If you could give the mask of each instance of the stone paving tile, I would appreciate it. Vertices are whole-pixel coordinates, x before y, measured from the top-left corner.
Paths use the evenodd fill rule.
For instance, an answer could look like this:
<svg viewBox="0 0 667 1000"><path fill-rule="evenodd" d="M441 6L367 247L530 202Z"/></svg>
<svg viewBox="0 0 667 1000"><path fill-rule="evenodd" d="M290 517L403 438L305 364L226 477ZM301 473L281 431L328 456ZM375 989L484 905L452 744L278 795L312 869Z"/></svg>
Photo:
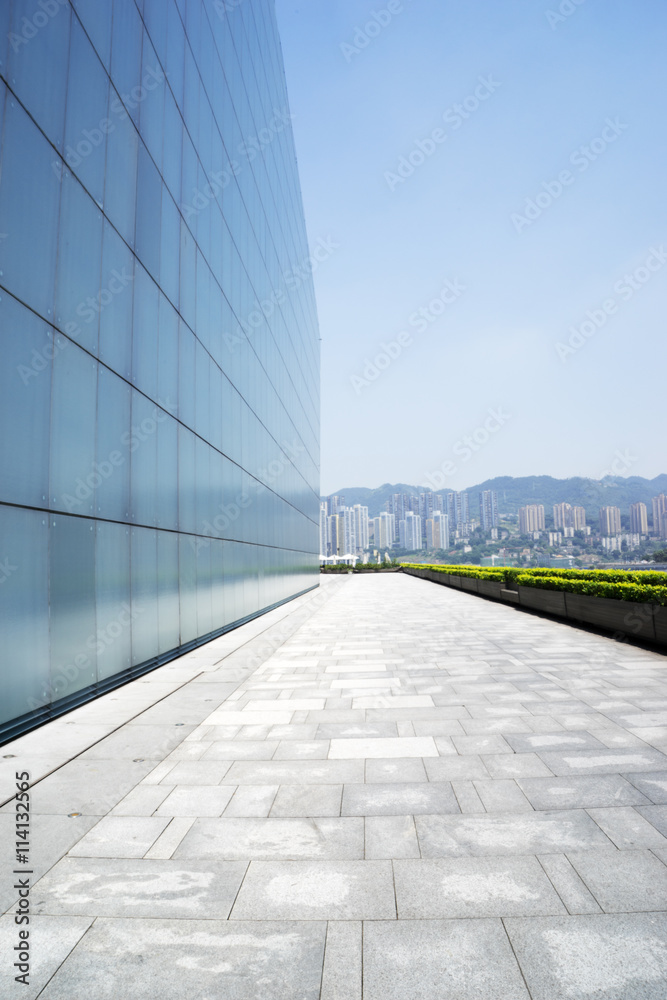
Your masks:
<svg viewBox="0 0 667 1000"><path fill-rule="evenodd" d="M617 807L615 808L591 808L587 810L589 814L617 847L623 850L633 850L639 848L667 848L667 841L651 822L638 813L633 807ZM661 807L647 807L652 810Z"/></svg>
<svg viewBox="0 0 667 1000"><path fill-rule="evenodd" d="M10 960L14 947L19 943L18 932L21 928L14 923L14 916L8 914L0 919L0 953L5 957L0 966L0 995L7 998L21 997L25 1000L34 1000L84 935L93 922L93 917L73 916L41 916L33 913L30 917L30 973L28 985L16 984L14 977L20 972L12 966L15 959Z"/></svg>
<svg viewBox="0 0 667 1000"><path fill-rule="evenodd" d="M56 894L86 908L86 915L37 915L34 920L96 920L70 954L56 948L45 997L180 996L311 1000L361 1000L362 964L366 1000L528 998L523 972L536 1000L644 1000L665 994L653 972L662 959L640 906L659 906L667 860L667 660L664 656L400 574L323 579L321 590L252 622L151 674L159 702L152 702L136 681L139 714L126 725L108 696L48 725L6 748L37 762L32 835L36 875L50 891L42 902L54 908ZM1 859L0 909L14 905L10 864ZM0 839L11 844L14 802L0 806ZM42 782L51 749L62 757L56 772ZM514 956L499 917L522 943ZM402 913L396 919L392 860ZM18 761L1 759L9 775ZM245 906L258 920L239 919ZM230 922L221 921L237 897Z"/></svg>
<svg viewBox="0 0 667 1000"><path fill-rule="evenodd" d="M139 817L109 816L102 819L70 849L69 854L76 857L111 858L141 858L157 839L169 823L169 817Z"/></svg>
<svg viewBox="0 0 667 1000"><path fill-rule="evenodd" d="M151 917L227 919L247 869L247 862L182 861L137 859L133 860L65 857L33 889L36 914L130 917Z"/></svg>
<svg viewBox="0 0 667 1000"><path fill-rule="evenodd" d="M635 772L646 772L660 770L667 770L667 756L656 750L648 748L644 750L613 750L570 752L541 752L540 756L553 773L560 776L574 774L629 774Z"/></svg>
<svg viewBox="0 0 667 1000"><path fill-rule="evenodd" d="M343 859L362 859L364 854L364 839L363 818L356 817L334 818L272 818L234 818L198 819L183 840L173 856L180 858L215 858L229 860L277 859L284 860L304 858Z"/></svg>
<svg viewBox="0 0 667 1000"><path fill-rule="evenodd" d="M395 860L394 865L398 919L473 918L560 914L567 911L536 857L507 858L469 858L426 861Z"/></svg>
<svg viewBox="0 0 667 1000"><path fill-rule="evenodd" d="M547 813L535 812L517 816L499 813L481 816L448 816L432 815L416 816L415 821L423 857L433 858L466 855L519 855L607 848L613 845L596 824L582 809Z"/></svg>
<svg viewBox="0 0 667 1000"><path fill-rule="evenodd" d="M362 1000L362 923L358 921L335 921L328 924L320 1000Z"/></svg>
<svg viewBox="0 0 667 1000"><path fill-rule="evenodd" d="M395 739L389 738L349 739L331 739L329 754L329 760L338 760L362 758L389 758L394 757L401 758L405 757L422 758L439 756L439 752L432 737L399 737Z"/></svg>
<svg viewBox="0 0 667 1000"><path fill-rule="evenodd" d="M480 919L476 920L433 920L369 921L364 927L363 1000L442 1000L446 998L457 1000L531 1000L500 919Z"/></svg>
<svg viewBox="0 0 667 1000"><path fill-rule="evenodd" d="M364 784L352 784L343 786L342 816L406 815L459 813L459 806L450 784L445 782L405 784L398 783Z"/></svg>
<svg viewBox="0 0 667 1000"><path fill-rule="evenodd" d="M630 781L620 775L602 774L600 775L540 778L518 778L518 784L534 808L542 810L634 805L648 805L648 800Z"/></svg>
<svg viewBox="0 0 667 1000"><path fill-rule="evenodd" d="M343 785L281 785L278 790L269 815L276 817L337 817L341 815L341 802L343 789Z"/></svg>
<svg viewBox="0 0 667 1000"><path fill-rule="evenodd" d="M662 911L667 910L667 867L650 850L623 850L619 851L590 851L568 854L569 860L605 912Z"/></svg>
<svg viewBox="0 0 667 1000"><path fill-rule="evenodd" d="M291 920L395 920L396 913L392 865L390 861L353 861L251 861L231 914L230 920L266 919Z"/></svg>
<svg viewBox="0 0 667 1000"><path fill-rule="evenodd" d="M534 1000L584 1000L664 1000L667 975L667 915L647 914L607 914L560 917L508 918L505 923L510 940Z"/></svg>
<svg viewBox="0 0 667 1000"><path fill-rule="evenodd" d="M163 1000L210 1000L221 995L221 982L226 1000L257 1000L260 996L276 1000L319 1000L326 933L326 922L207 921L148 919L121 919L100 917L39 997L48 1000L69 1000L90 997L100 1000L118 1000L125 997L159 997Z"/></svg>

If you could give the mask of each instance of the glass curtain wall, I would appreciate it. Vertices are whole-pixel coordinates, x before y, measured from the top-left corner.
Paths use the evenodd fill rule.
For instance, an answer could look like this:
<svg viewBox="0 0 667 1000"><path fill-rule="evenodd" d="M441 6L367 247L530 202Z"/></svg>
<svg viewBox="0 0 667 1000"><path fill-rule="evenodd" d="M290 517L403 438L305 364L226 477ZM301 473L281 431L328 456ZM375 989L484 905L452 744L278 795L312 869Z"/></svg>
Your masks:
<svg viewBox="0 0 667 1000"><path fill-rule="evenodd" d="M0 740L318 584L319 444L319 334L288 102L272 0L2 0L0 15Z"/></svg>

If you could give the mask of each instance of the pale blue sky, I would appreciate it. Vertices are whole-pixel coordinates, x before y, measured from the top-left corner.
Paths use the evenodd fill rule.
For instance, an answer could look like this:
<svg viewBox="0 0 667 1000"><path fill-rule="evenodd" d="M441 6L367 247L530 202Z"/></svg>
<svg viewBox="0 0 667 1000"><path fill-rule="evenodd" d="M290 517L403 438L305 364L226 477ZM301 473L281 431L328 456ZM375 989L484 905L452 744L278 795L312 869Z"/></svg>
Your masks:
<svg viewBox="0 0 667 1000"><path fill-rule="evenodd" d="M387 0L277 0L310 243L331 238L338 246L315 272L322 340L322 491L386 482L435 483L460 488L497 475L601 476L606 472L651 476L667 471L665 440L665 317L667 302L667 203L665 189L667 82L667 8L662 0L545 0L393 0L394 14L361 36L355 33L388 8ZM378 376L363 366L404 330L411 340ZM601 326L569 347L570 326L580 327L591 310ZM541 214L529 224L522 222L527 201L541 193ZM444 305L437 301L446 280L465 288ZM395 178L400 159L412 156L415 171L402 182ZM416 147L438 127L437 139L423 156ZM568 170L557 198L543 190ZM634 290L622 280L638 268ZM470 109L465 120L453 109L458 104ZM428 323L412 314L428 308Z"/></svg>

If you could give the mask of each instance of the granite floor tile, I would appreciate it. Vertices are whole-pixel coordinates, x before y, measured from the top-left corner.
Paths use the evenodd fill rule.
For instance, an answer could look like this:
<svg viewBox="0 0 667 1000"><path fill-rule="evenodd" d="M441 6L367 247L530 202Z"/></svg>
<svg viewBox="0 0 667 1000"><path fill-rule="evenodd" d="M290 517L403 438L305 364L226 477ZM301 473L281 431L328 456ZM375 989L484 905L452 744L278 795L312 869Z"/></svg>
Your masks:
<svg viewBox="0 0 667 1000"><path fill-rule="evenodd" d="M604 912L642 912L667 910L667 867L650 850L615 850L570 853L567 857Z"/></svg>
<svg viewBox="0 0 667 1000"><path fill-rule="evenodd" d="M394 920L396 915L392 866L390 861L353 861L251 861L231 914L231 920Z"/></svg>
<svg viewBox="0 0 667 1000"><path fill-rule="evenodd" d="M223 812L224 817L249 818L259 818L268 816L279 786L275 785L250 785L243 787L238 787L234 790L233 795Z"/></svg>
<svg viewBox="0 0 667 1000"><path fill-rule="evenodd" d="M561 917L508 918L505 923L509 937L534 1000L577 1000L581 997L599 1000L664 1000L667 971L667 916L655 914L602 914Z"/></svg>
<svg viewBox="0 0 667 1000"><path fill-rule="evenodd" d="M363 1000L439 1000L488 1000L531 1000L500 919L475 920L433 920L369 921L364 927Z"/></svg>
<svg viewBox="0 0 667 1000"><path fill-rule="evenodd" d="M365 858L373 859L420 858L420 853L413 815L406 816L368 816L365 820Z"/></svg>
<svg viewBox="0 0 667 1000"><path fill-rule="evenodd" d="M101 916L59 970L41 995L46 1000L76 1000L93 997L97 1000L118 1000L122 997L159 997L163 1000L209 1000L220 995L221 983L226 1000L257 1000L262 997L278 1000L319 1000L326 931L325 922L216 921L107 918Z"/></svg>
<svg viewBox="0 0 667 1000"><path fill-rule="evenodd" d="M392 759L366 759L365 776L366 782L373 784L378 783L403 783L426 782L427 778L423 760L419 758L396 758Z"/></svg>
<svg viewBox="0 0 667 1000"><path fill-rule="evenodd" d="M422 815L415 818L422 856L431 858L467 855L492 856L538 854L611 847L611 842L587 813L581 809L547 813L542 812L526 813L517 816L499 813L482 815L456 816Z"/></svg>
<svg viewBox="0 0 667 1000"><path fill-rule="evenodd" d="M270 815L274 817L337 817L341 815L341 802L343 789L343 785L283 785L279 788L271 809Z"/></svg>
<svg viewBox="0 0 667 1000"><path fill-rule="evenodd" d="M32 913L29 928L30 971L28 983L16 983L14 976L22 974L14 966L17 956L10 957L19 942L18 933L23 928L15 924L13 913L0 918L0 953L5 957L0 966L0 995L7 998L20 997L26 1000L35 1000L51 978L88 930L93 922L93 917L73 916L42 916Z"/></svg>
<svg viewBox="0 0 667 1000"><path fill-rule="evenodd" d="M405 784L398 783L364 784L352 784L344 786L341 815L348 816L405 815L459 813L459 806L450 784L445 782Z"/></svg>
<svg viewBox="0 0 667 1000"><path fill-rule="evenodd" d="M184 786L175 787L157 809L155 816L186 817L216 817L220 816L234 794L234 788L227 785L204 785Z"/></svg>
<svg viewBox="0 0 667 1000"><path fill-rule="evenodd" d="M631 806L611 808L591 808L587 810L590 815L615 845L621 850L630 850L640 848L667 848L667 841L651 822ZM659 809L660 807L653 806L648 809Z"/></svg>
<svg viewBox="0 0 667 1000"><path fill-rule="evenodd" d="M307 858L336 859L362 859L364 855L364 838L363 819L358 817L330 818L270 818L253 819L233 818L198 819L175 852L175 858L214 858L228 860L285 860Z"/></svg>
<svg viewBox="0 0 667 1000"><path fill-rule="evenodd" d="M203 920L227 918L248 866L245 862L183 861L164 860L80 858L65 857L34 887L35 912L39 914L129 917L199 918Z"/></svg>
<svg viewBox="0 0 667 1000"><path fill-rule="evenodd" d="M605 807L649 804L645 796L627 780L619 775L603 774L599 775L580 775L568 777L532 778L518 778L518 784L534 808L544 810L571 808Z"/></svg>
<svg viewBox="0 0 667 1000"><path fill-rule="evenodd" d="M278 742L269 740L226 740L213 742L203 757L203 761L225 761L260 760L271 760L278 747Z"/></svg>
<svg viewBox="0 0 667 1000"><path fill-rule="evenodd" d="M574 774L628 774L636 772L649 772L667 769L667 756L659 751L647 748L646 750L615 750L563 752L541 752L540 756L553 773L560 776Z"/></svg>
<svg viewBox="0 0 667 1000"><path fill-rule="evenodd" d="M335 921L328 924L320 1000L362 1000L362 923L358 921Z"/></svg>
<svg viewBox="0 0 667 1000"><path fill-rule="evenodd" d="M74 857L110 858L141 858L157 839L169 823L169 817L138 817L110 816L102 819L70 849L69 854Z"/></svg>
<svg viewBox="0 0 667 1000"><path fill-rule="evenodd" d="M398 919L473 918L562 914L567 911L536 858L499 858L487 857L413 861L396 859L394 866Z"/></svg>
<svg viewBox="0 0 667 1000"><path fill-rule="evenodd" d="M223 778L223 783L242 785L247 784L338 784L364 781L364 760L322 760L320 761L280 761L258 762L236 762Z"/></svg>
<svg viewBox="0 0 667 1000"><path fill-rule="evenodd" d="M432 737L411 737L385 738L378 737L366 739L331 739L329 754L329 760L340 760L362 758L415 758L438 757L439 753Z"/></svg>

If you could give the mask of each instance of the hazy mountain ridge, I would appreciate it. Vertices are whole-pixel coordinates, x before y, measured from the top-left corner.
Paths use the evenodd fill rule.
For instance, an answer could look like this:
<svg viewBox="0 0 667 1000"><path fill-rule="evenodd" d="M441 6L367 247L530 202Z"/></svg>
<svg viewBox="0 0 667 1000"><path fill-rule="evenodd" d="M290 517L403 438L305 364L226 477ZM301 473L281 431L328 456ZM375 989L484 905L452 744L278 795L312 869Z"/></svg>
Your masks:
<svg viewBox="0 0 667 1000"><path fill-rule="evenodd" d="M589 523L595 523L600 506L611 505L618 506L623 514L628 514L630 503L641 501L647 504L650 524L651 518L651 498L661 493L667 493L667 474L662 474L652 479L634 476L628 478L608 476L599 481L581 477L558 479L548 476L512 477L497 477L465 489L470 495L471 516L478 517L478 492L485 490L495 490L498 494L500 515L516 513L520 507L530 503L544 504L546 514L550 515L553 504L564 502L586 507ZM369 507L369 516L374 517L384 510L386 502L395 492L417 495L428 488L413 485L386 483L375 489L360 487L343 488L334 492L344 496L347 505L362 504ZM445 494L450 491L445 489L434 492Z"/></svg>

